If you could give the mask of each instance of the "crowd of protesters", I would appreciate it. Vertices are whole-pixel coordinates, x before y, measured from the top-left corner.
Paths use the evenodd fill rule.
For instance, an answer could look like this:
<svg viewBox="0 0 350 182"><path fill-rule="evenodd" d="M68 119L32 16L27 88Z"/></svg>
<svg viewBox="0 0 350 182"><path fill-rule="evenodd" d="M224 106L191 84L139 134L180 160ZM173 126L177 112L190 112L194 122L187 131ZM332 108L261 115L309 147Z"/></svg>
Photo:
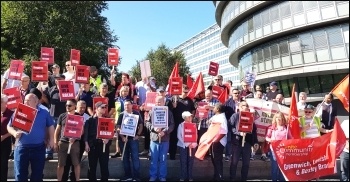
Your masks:
<svg viewBox="0 0 350 182"><path fill-rule="evenodd" d="M120 157L121 151L125 149L123 158L124 174L122 181L140 181L140 161L139 156L146 156L150 157L149 181L166 181L167 175L167 154L170 160L176 160L179 152L180 170L179 181L193 181L192 170L194 163L194 154L199 142L187 143L183 141L183 122L197 123L198 129L198 140L207 131L209 126L214 122L220 121L220 134L214 142L206 156L211 159L214 168L212 181L223 181L223 161L230 162L230 180L236 180L236 175L238 162L242 160L241 180L248 180L250 161L256 159L255 154L260 149L262 161L271 161L271 176L273 181L283 181L284 178L279 169L275 158L270 151L269 144L273 140L291 139L290 131L286 130L287 120L280 111L273 116L271 124L266 130L266 137L264 142L259 142L257 138L257 130L254 123L252 133L243 133L238 131L237 127L240 111L250 111L246 98L252 98L269 100L285 106L283 94L278 90L277 82L271 82L269 87L264 91L258 84L253 90L248 83L242 80L240 87L233 87L231 82L223 83L223 78L220 74L214 78L211 85L192 99L188 97L189 87L183 84L182 94L178 96L169 96L163 86L157 86L156 77L142 78L136 83L132 83L132 78L126 73L122 74L121 81L117 82L112 70L111 78L105 78L98 74L98 68L90 66L90 83L82 84L74 83L75 99L64 101L60 99L58 80L70 80L74 82L75 72L71 62L67 61L64 66L67 72L62 73L59 65L53 65L47 82L39 82L36 87L31 81L29 75L23 74L21 80L8 79L8 69L4 76L5 80L1 88L2 92L6 88L16 87L20 89L23 103L38 110L31 133L23 133L12 126L14 110L7 109L8 96L1 94L1 181L7 181L8 165L8 159L12 158L14 162L15 181L27 181L29 175L28 168L30 163L31 167L30 181L39 181L43 180L45 160L53 159L53 153L57 152L58 158L57 177L58 181L79 181L81 172L80 162L85 151L89 160L88 177L90 181L96 181L96 169L99 162L101 173L101 181L107 181L109 177L109 164L111 140L103 139L96 139L97 121L100 117L115 118L116 134L116 152L110 157ZM300 119L301 137L306 138L313 138L332 131L337 113L337 108L332 104L333 94L326 94L319 113L315 113L316 107L308 104L306 92L299 92L298 110L303 110L304 114ZM144 107L147 92L158 92L155 101L155 106L168 106L168 128L157 128L152 126L152 111ZM84 116L84 132L80 139L73 139L62 136L68 114ZM138 125L135 137L127 137L118 134L124 114L133 114L139 116ZM347 144L341 156L341 179L348 182L349 160L349 125L348 120L343 122L342 126L347 138ZM229 96L225 102L221 103L217 98L213 97L213 86L218 86L227 89ZM204 119L195 117L198 102L207 102L208 117ZM101 102L93 103L93 97L108 98L108 104ZM140 137L144 137L144 147L139 154L139 141ZM71 142L70 154L66 153ZM137 111L132 105L139 105ZM242 147L242 140L244 135L245 142ZM309 124L315 120L316 125Z"/></svg>

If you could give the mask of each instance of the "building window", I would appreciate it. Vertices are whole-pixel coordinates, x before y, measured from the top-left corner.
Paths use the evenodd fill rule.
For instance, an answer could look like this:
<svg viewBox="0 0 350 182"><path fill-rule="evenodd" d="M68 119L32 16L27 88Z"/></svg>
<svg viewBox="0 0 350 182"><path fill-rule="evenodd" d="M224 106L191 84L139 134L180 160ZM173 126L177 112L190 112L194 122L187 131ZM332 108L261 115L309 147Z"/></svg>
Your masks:
<svg viewBox="0 0 350 182"><path fill-rule="evenodd" d="M321 8L322 20L323 18L323 20L332 18L336 17L336 14L334 6L329 6L331 7L327 7Z"/></svg>
<svg viewBox="0 0 350 182"><path fill-rule="evenodd" d="M307 77L309 88L310 93L309 94L321 93L320 82L318 76L310 76L312 77Z"/></svg>
<svg viewBox="0 0 350 182"><path fill-rule="evenodd" d="M331 47L332 59L333 60L342 59L346 58L346 55L344 47Z"/></svg>
<svg viewBox="0 0 350 182"><path fill-rule="evenodd" d="M319 62L327 61L331 60L329 58L329 54L328 49L324 49L320 50L316 50L316 55L318 63Z"/></svg>
<svg viewBox="0 0 350 182"><path fill-rule="evenodd" d="M349 15L349 2L344 2L346 3L339 3L337 4L338 16L342 16Z"/></svg>
<svg viewBox="0 0 350 182"><path fill-rule="evenodd" d="M305 93L309 94L309 91L307 82L306 77L300 77L299 76L298 81L297 85L298 83L299 92L307 92Z"/></svg>
<svg viewBox="0 0 350 182"><path fill-rule="evenodd" d="M315 55L314 57L314 52L312 51L308 52L303 52L303 56L305 64L306 63L311 63L316 62Z"/></svg>
<svg viewBox="0 0 350 182"><path fill-rule="evenodd" d="M282 59L282 65L283 67L287 67L291 66L290 58L289 54L288 56L283 56Z"/></svg>
<svg viewBox="0 0 350 182"><path fill-rule="evenodd" d="M320 84L322 88L322 92L330 92L333 88L335 84L333 84L333 82L332 75L330 74L328 75L320 75Z"/></svg>
<svg viewBox="0 0 350 182"><path fill-rule="evenodd" d="M281 89L284 96L285 97L290 97L290 94L288 82L287 80L283 80L279 83L281 83Z"/></svg>
<svg viewBox="0 0 350 182"><path fill-rule="evenodd" d="M305 24L305 20L304 13L296 15L294 15L294 16L293 20L294 18L294 24L295 26L299 26Z"/></svg>
<svg viewBox="0 0 350 182"><path fill-rule="evenodd" d="M307 17L308 23L316 22L320 20L319 10L317 9L313 10L312 10L308 12L307 13Z"/></svg>

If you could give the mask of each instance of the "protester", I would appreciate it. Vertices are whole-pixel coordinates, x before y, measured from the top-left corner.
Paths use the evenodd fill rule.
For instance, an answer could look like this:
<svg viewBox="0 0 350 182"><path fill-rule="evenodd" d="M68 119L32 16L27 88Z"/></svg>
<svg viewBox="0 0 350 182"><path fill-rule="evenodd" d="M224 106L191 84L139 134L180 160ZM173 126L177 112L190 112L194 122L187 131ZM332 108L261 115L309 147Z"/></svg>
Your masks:
<svg viewBox="0 0 350 182"><path fill-rule="evenodd" d="M192 171L193 167L194 160L195 150L198 144L196 142L194 143L184 142L184 123L192 123L192 120L193 116L190 112L186 111L182 113L182 118L185 120L178 126L177 135L178 140L177 145L179 147L180 155L180 181L186 181L184 180L193 181Z"/></svg>
<svg viewBox="0 0 350 182"><path fill-rule="evenodd" d="M213 80L212 84L210 84L207 88L208 90L212 90L213 85L214 86L218 86L225 89L226 87L227 89L227 86L223 84L223 76L221 75L217 75ZM229 93L229 88L227 91L228 95Z"/></svg>
<svg viewBox="0 0 350 182"><path fill-rule="evenodd" d="M174 129L175 124L174 122L174 118L172 112L168 110L168 127L166 128L157 128L153 127L151 117L153 113L151 111L150 113L149 120L145 120L145 124L147 129L151 132L150 136L151 140L150 145L151 159L150 170L149 168L150 173L150 177L149 181L156 181L157 177L160 181L166 181L167 173L167 154L169 147L170 134ZM165 105L163 97L157 96L155 102L157 107L158 106L163 106ZM161 141L159 143L159 136Z"/></svg>
<svg viewBox="0 0 350 182"><path fill-rule="evenodd" d="M146 94L148 87L149 89L149 85L148 78L146 77L144 77L141 81L137 82L135 86L137 97L138 95L138 100L137 104L141 106L146 100Z"/></svg>
<svg viewBox="0 0 350 182"><path fill-rule="evenodd" d="M242 156L241 181L245 181L247 180L250 162L251 146L255 145L254 146L255 151L258 149L257 130L255 123L253 123L253 128L252 133L248 133L240 132L238 130L238 126L240 115L240 113L234 113L230 119L229 123L232 127L232 155L230 169L230 180L234 181L236 177L237 166L241 156ZM239 104L239 110L249 112L249 107L246 101L241 101ZM245 140L243 148L242 146L242 140L244 135L245 135Z"/></svg>
<svg viewBox="0 0 350 182"><path fill-rule="evenodd" d="M268 159L265 151L265 143L267 142L263 141L265 142L259 142L259 143L261 150L262 155L261 156L261 160L265 161L269 161L269 157ZM257 99L263 99L263 91L262 93L261 89L259 85L256 85L256 89L255 96L253 96ZM254 159L255 156L254 147L251 148L253 155L251 156L251 160ZM265 132L266 134L266 129Z"/></svg>
<svg viewBox="0 0 350 182"><path fill-rule="evenodd" d="M307 94L304 92L300 92L299 95L299 100L297 104L297 109L300 110L304 110L304 109L307 104L306 102L307 98Z"/></svg>
<svg viewBox="0 0 350 182"><path fill-rule="evenodd" d="M48 80L48 87L51 88L51 87L56 85L55 77L60 75L60 66L58 64L54 64L51 68L52 72L52 75L49 75Z"/></svg>
<svg viewBox="0 0 350 182"><path fill-rule="evenodd" d="M54 142L55 140L54 148L58 155L57 179L57 180L62 182L62 178L64 171L64 170L68 156L69 155L71 160L71 165L72 163L74 167L75 177L76 181L79 181L80 177L80 160L79 156L80 152L80 144L79 139L73 138L68 138L64 136L64 132L66 125L68 115L79 115L79 114L75 112L76 106L76 100L72 99L66 102L66 112L61 114L59 117L54 136ZM69 145L71 145L70 149L70 153L68 154L67 155L68 151Z"/></svg>
<svg viewBox="0 0 350 182"><path fill-rule="evenodd" d="M29 92L31 88L30 83L30 77L26 75L22 75L21 79L21 83L19 88L20 90L20 94L23 101L25 97Z"/></svg>
<svg viewBox="0 0 350 182"><path fill-rule="evenodd" d="M138 122L136 128L137 126L135 133L136 135L134 137L130 136L125 136L119 133L119 135L121 143L120 148L124 148L124 145L126 145L125 150L123 153L124 155L122 161L123 161L124 173L124 177L121 181L140 181L140 161L138 153L139 151L139 137L141 136L143 128L143 121L138 112L132 110L132 101L130 99L123 101L124 109L125 109L122 113L121 112L117 121L117 131L120 131L123 123L127 123L128 121L129 120L124 120L124 115L132 114L136 116L138 116ZM130 161L130 157L132 162L132 166L131 168Z"/></svg>
<svg viewBox="0 0 350 182"><path fill-rule="evenodd" d="M115 91L115 97L119 97L120 90L122 86L127 86L129 87L129 91L128 96L135 102L133 103L137 103L137 96L136 92L135 87L130 81L130 78L128 74L126 73L122 73L122 77L121 82L120 84L117 84L114 77L111 77L111 83L113 87L114 85Z"/></svg>
<svg viewBox="0 0 350 182"><path fill-rule="evenodd" d="M7 126L14 112L7 108L8 97L4 94L1 94L1 160L1 172L0 176L1 176L0 180L3 181L8 181L8 164L9 156L11 152L12 143L11 139L11 135L7 130Z"/></svg>
<svg viewBox="0 0 350 182"><path fill-rule="evenodd" d="M3 90L8 88L19 87L21 83L21 81L19 80L9 79L9 71L10 73L9 69L10 71L9 67L4 73L3 78L4 80L1 87L2 90L0 91L4 91ZM28 76L24 73L22 73L22 76Z"/></svg>
<svg viewBox="0 0 350 182"><path fill-rule="evenodd" d="M340 156L341 168L341 172L340 181L349 181L349 120L345 120L341 123L341 127L344 132L345 136L347 140L346 139L346 144L343 150L343 151Z"/></svg>
<svg viewBox="0 0 350 182"><path fill-rule="evenodd" d="M104 112L104 117L109 117L107 118L113 117L111 116L115 113L115 109L114 94L112 92L108 92L108 85L104 83L103 83L100 85L99 92L92 96L93 98L96 97L107 98L108 102L108 110L105 111L107 112Z"/></svg>
<svg viewBox="0 0 350 182"><path fill-rule="evenodd" d="M65 64L65 65L67 72L63 73L64 77L65 75L65 80L68 81L73 81L74 87L74 92L77 93L79 89L79 84L77 83L75 83L75 75L76 73L75 68L72 64L71 61L67 61Z"/></svg>
<svg viewBox="0 0 350 182"><path fill-rule="evenodd" d="M108 166L109 158L109 149L111 144L111 140L105 139L97 139L97 132L98 118L102 118L105 113L108 106L100 101L95 104L96 112L93 117L87 120L84 126L84 132L85 150L88 154L89 166L88 173L88 177L89 181L97 181L96 175L97 163L99 162L100 165L101 181L108 181L109 175L109 164ZM103 146L105 143L105 152L103 152Z"/></svg>
<svg viewBox="0 0 350 182"><path fill-rule="evenodd" d="M90 91L90 84L88 83L81 83L80 86L78 93L75 98L77 102L81 100L85 102L87 107L86 111L85 109L86 114L90 115L91 117L93 114L93 101L92 97L94 94L94 93Z"/></svg>
<svg viewBox="0 0 350 182"><path fill-rule="evenodd" d="M91 87L90 91L96 94L98 92L98 88L99 89L101 84L103 83L107 84L107 82L105 78L101 75L98 74L98 69L94 66L90 66L90 76L89 83Z"/></svg>
<svg viewBox="0 0 350 182"><path fill-rule="evenodd" d="M37 108L37 113L30 133L25 133L16 129L12 125L13 119L12 117L7 127L8 132L15 137L18 142L15 148L14 155L14 165L15 181L28 181L28 170L30 164L31 170L30 181L43 181L43 173L45 162L45 139L46 131L49 130L49 137L48 148L53 148L54 142L54 130L53 121L48 111L45 110L38 107L39 103L38 97L34 94L31 93L25 96L24 104L33 108Z"/></svg>
<svg viewBox="0 0 350 182"><path fill-rule="evenodd" d="M154 92L155 92L157 87L156 84L156 79L154 77L150 77L149 80L149 88Z"/></svg>
<svg viewBox="0 0 350 182"><path fill-rule="evenodd" d="M316 114L317 116L321 118L321 121L325 127L325 129L333 129L335 120L335 118L337 115L337 110L336 106L333 105L332 102L334 98L333 94L326 94L324 98L324 102L323 102L317 106L317 108L321 107L320 108Z"/></svg>
<svg viewBox="0 0 350 182"><path fill-rule="evenodd" d="M263 99L264 95L262 91L261 90L257 90L255 93L254 98L261 99Z"/></svg>
<svg viewBox="0 0 350 182"><path fill-rule="evenodd" d="M247 98L253 98L254 96L253 92L250 91L250 86L246 81L242 81L241 83L242 89L240 91L240 95L239 95L241 100L245 100Z"/></svg>
<svg viewBox="0 0 350 182"><path fill-rule="evenodd" d="M277 94L276 98L275 98L274 102L278 103L280 105L288 107L287 105L283 103L284 99L283 95L281 94Z"/></svg>
<svg viewBox="0 0 350 182"><path fill-rule="evenodd" d="M291 133L289 129L288 131L286 118L285 118L283 113L279 112L275 113L273 118L272 121L272 125L269 126L267 130L267 134L265 139L269 144L273 141L280 140L292 139ZM281 181L285 181L284 177L279 168L276 160L276 156L274 154L270 149L271 173L272 181L277 181L277 180Z"/></svg>
<svg viewBox="0 0 350 182"><path fill-rule="evenodd" d="M270 83L270 85L269 89L266 90L266 100L268 100L275 101L277 94L281 94L280 90L276 87L279 86L276 84L278 83L274 81Z"/></svg>

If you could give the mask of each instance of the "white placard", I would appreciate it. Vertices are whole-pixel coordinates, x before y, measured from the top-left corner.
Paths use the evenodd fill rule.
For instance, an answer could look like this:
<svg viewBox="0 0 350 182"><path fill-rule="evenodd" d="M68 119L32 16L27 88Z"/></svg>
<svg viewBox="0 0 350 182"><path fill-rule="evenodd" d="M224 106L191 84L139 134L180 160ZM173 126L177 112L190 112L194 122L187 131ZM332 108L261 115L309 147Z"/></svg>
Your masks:
<svg viewBox="0 0 350 182"><path fill-rule="evenodd" d="M152 75L150 66L150 62L149 60L145 60L141 62L140 63L141 77L144 78L144 77L148 77Z"/></svg>
<svg viewBox="0 0 350 182"><path fill-rule="evenodd" d="M136 130L138 126L139 116L134 114L129 114L125 112L124 112L122 121L121 126L120 134L123 135L134 137L135 137L136 133Z"/></svg>
<svg viewBox="0 0 350 182"><path fill-rule="evenodd" d="M152 107L152 117L151 119L153 127L158 128L164 128L168 127L168 107L166 106L156 106Z"/></svg>

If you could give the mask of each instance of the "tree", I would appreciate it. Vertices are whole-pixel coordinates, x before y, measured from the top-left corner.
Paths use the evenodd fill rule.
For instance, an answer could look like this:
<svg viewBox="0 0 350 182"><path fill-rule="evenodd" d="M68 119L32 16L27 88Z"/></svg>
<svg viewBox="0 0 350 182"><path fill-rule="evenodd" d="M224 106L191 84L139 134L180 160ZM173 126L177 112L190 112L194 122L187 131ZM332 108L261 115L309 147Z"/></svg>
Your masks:
<svg viewBox="0 0 350 182"><path fill-rule="evenodd" d="M177 60L179 63L179 73L181 77L183 77L184 82L186 82L186 75L191 72L189 72L189 68L186 64L186 62L185 57L183 53L178 51L173 51L164 44L162 42L162 44L158 46L157 50L150 50L144 60L149 60L150 62L150 66L153 77L155 77L157 81L157 85L160 86L166 86L168 82L169 77L176 62ZM137 61L136 65L133 66L129 72L130 75L137 78L141 78L140 61Z"/></svg>
<svg viewBox="0 0 350 182"><path fill-rule="evenodd" d="M83 1L79 2L51 1L28 1L8 2L1 2L1 73L8 68L11 59L20 59L26 61L26 73L30 74L30 62L34 60L39 60L40 56L41 47L51 47L55 48L55 63L60 65L63 68L65 62L70 59L70 49L77 49L81 51L81 65L97 66L105 77L110 74L106 64L107 56L107 48L116 46L114 44L118 39L109 28L107 18L100 15L102 11L108 9L108 4L104 1Z"/></svg>

